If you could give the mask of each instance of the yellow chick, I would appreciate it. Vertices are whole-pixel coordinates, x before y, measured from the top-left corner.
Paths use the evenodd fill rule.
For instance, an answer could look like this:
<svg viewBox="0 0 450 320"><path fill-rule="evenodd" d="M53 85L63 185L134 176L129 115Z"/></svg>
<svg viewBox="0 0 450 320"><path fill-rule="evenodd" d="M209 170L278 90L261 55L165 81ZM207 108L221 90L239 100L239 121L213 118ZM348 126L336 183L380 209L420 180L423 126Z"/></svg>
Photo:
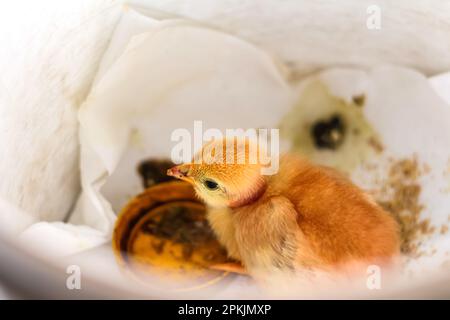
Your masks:
<svg viewBox="0 0 450 320"><path fill-rule="evenodd" d="M179 165L168 170L168 175L191 183L199 197L204 200L209 207L208 220L218 239L224 246L231 257L241 262L247 272L254 276L279 271L291 272L301 268L340 271L355 263L374 264L389 264L394 256L399 253L399 234L397 222L366 194L348 180L332 169L315 165L304 159L288 153L280 158L278 173L266 177L261 172L262 164L249 161L252 142L247 141L244 145L239 145L235 138L230 149L229 140L215 140L208 144L196 155L191 163ZM242 271L237 265L228 267L234 271Z"/></svg>

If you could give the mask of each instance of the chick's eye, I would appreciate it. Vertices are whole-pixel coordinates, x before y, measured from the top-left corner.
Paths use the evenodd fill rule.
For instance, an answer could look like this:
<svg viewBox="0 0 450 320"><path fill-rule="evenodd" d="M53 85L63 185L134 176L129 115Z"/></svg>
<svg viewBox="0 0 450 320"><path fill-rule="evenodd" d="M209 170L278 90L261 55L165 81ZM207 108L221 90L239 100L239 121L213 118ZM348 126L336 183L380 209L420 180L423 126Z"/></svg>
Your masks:
<svg viewBox="0 0 450 320"><path fill-rule="evenodd" d="M210 180L206 180L205 179L204 184L206 187L207 188L211 190L214 190L218 188L218 183L214 182L216 181Z"/></svg>

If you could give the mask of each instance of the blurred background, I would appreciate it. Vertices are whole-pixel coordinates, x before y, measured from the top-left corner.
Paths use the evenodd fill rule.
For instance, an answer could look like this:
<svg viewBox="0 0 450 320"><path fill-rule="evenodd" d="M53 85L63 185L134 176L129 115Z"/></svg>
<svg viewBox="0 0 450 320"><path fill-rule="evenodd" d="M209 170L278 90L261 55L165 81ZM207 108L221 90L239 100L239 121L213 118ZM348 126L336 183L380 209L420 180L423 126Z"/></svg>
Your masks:
<svg viewBox="0 0 450 320"><path fill-rule="evenodd" d="M444 76L450 69L450 1L328 0L220 0L212 2L207 0L144 0L124 1L102 0L26 1L0 1L0 144L2 151L0 158L0 291L0 298L49 298L136 297L140 298L197 297L195 293L164 293L128 283L115 264L109 241L114 216L106 214L96 219L75 214L78 208L86 208L79 197L86 189L80 171L80 131L78 111L92 91L128 43L129 36L145 31L156 21L177 20L182 19L230 34L261 49L286 67L284 75L291 81L300 81L317 72L336 67L366 70L385 64L408 68L423 76L417 83L430 78L442 100L450 100L450 79ZM413 283L399 283L397 287L379 292L364 292L367 297L450 298L450 277L437 273ZM74 273L66 268L72 265L82 265L83 290L67 290L67 278ZM319 297L347 296L362 297L354 292L343 293L315 293ZM212 289L214 297L233 298L233 290L228 287L220 294ZM261 297L258 292L241 283L245 289L244 297ZM123 181L122 175L115 175L109 181ZM103 191L111 196L116 191L107 187ZM445 202L441 204L440 211L450 211ZM448 151L438 150L429 157L441 154ZM151 17L152 23L142 17ZM154 121L163 125L163 120Z"/></svg>

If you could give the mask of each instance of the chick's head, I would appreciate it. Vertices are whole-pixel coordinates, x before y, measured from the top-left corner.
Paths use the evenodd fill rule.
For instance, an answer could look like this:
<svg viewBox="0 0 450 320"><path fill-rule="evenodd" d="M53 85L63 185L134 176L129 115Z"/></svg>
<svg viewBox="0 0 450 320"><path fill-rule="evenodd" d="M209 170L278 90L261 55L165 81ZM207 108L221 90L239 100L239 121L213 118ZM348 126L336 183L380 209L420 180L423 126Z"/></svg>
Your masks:
<svg viewBox="0 0 450 320"><path fill-rule="evenodd" d="M168 170L167 174L174 177L191 183L196 191L197 195L201 198L209 205L215 207L237 207L245 205L252 202L261 196L266 187L266 181L264 177L261 173L261 167L257 159L252 159L252 153L256 152L256 158L258 153L257 148L253 149L252 145L248 141L241 143L235 139L231 140L224 139L222 140L214 140L203 147L201 151L194 156L192 162L176 166Z"/></svg>

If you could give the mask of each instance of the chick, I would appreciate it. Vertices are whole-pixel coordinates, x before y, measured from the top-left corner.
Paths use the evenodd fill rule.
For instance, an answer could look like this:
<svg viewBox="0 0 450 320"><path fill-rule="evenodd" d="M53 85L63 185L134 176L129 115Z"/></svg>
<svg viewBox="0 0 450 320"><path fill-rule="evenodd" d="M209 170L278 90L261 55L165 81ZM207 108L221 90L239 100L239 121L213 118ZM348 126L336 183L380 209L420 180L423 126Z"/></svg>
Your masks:
<svg viewBox="0 0 450 320"><path fill-rule="evenodd" d="M179 165L168 170L168 175L191 183L199 197L204 200L209 207L208 220L218 239L227 250L230 257L240 261L250 275L266 274L276 271L294 271L300 269L339 270L355 263L374 264L389 263L399 251L399 234L397 222L366 194L348 180L330 168L315 165L304 159L292 154L286 154L280 158L278 173L266 177L261 172L262 164L248 162L252 143L247 141L244 146L238 146L235 139L233 148L226 148L227 142L222 140L215 140L196 155L191 163ZM231 151L234 162L226 161Z"/></svg>

